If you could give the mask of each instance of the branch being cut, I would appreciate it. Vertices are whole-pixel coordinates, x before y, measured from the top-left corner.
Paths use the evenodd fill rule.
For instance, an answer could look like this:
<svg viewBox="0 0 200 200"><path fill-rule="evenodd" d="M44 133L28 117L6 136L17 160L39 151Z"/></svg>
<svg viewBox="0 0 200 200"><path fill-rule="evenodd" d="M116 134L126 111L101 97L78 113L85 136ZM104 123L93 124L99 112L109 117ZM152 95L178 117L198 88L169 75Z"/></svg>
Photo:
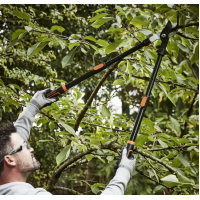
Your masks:
<svg viewBox="0 0 200 200"><path fill-rule="evenodd" d="M102 85L106 79L111 73L118 65L120 61L117 62L109 69L108 70L101 79L95 88L91 95L87 101L85 106L79 115L76 121L76 123L74 127L74 130L77 131L80 123L83 118L85 114L89 108L94 98Z"/></svg>

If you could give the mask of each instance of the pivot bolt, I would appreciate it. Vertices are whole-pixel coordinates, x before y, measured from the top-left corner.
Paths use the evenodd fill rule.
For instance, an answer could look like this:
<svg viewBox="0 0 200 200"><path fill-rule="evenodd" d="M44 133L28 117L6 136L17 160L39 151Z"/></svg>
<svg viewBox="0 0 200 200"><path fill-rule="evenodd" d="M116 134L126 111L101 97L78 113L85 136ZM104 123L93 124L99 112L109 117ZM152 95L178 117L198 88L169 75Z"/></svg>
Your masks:
<svg viewBox="0 0 200 200"><path fill-rule="evenodd" d="M164 37L162 38L166 37L166 34L162 34L161 37Z"/></svg>

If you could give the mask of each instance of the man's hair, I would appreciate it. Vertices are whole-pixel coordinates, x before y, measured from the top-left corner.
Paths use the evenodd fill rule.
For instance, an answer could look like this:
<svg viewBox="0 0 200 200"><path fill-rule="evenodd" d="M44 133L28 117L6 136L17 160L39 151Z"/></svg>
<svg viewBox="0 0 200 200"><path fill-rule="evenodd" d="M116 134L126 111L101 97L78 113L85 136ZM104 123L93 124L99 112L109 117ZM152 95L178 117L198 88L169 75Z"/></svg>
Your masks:
<svg viewBox="0 0 200 200"><path fill-rule="evenodd" d="M15 133L16 131L16 129L14 125L9 121L1 123L0 124L0 160L7 154L11 151L12 151L12 148L10 138L11 133ZM4 169L4 161L1 161L0 166L0 178L1 176L1 175Z"/></svg>

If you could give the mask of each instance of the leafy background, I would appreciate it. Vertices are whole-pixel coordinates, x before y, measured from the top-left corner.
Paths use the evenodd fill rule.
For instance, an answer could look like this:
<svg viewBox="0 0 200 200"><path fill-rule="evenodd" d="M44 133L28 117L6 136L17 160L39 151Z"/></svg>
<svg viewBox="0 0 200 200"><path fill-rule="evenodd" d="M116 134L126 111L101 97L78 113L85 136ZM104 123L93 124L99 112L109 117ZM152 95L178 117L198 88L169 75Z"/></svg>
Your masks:
<svg viewBox="0 0 200 200"><path fill-rule="evenodd" d="M36 91L48 88L54 89L93 69L95 65L105 62L136 45L153 34L161 31L165 26L168 20L172 21L173 28L167 48L161 64L148 106L136 140L136 148L134 154L137 160L136 169L129 183L125 194L198 194L199 184L199 90L199 5L186 4L182 5L174 4L104 5L6 5L0 4L0 11L0 107L0 121L15 121L20 113ZM134 125L141 99L145 93L157 56L156 49L160 47L161 41L154 42L152 47L146 47L128 56L119 63L112 66L108 71L103 71L78 85L59 98L58 102L42 110L37 114L31 134L30 142L34 149L36 156L42 165L41 169L32 174L27 181L36 187L42 187L55 194L100 194L114 175L113 166L119 158L121 147L126 144ZM118 99L121 105L111 104L113 98Z"/></svg>

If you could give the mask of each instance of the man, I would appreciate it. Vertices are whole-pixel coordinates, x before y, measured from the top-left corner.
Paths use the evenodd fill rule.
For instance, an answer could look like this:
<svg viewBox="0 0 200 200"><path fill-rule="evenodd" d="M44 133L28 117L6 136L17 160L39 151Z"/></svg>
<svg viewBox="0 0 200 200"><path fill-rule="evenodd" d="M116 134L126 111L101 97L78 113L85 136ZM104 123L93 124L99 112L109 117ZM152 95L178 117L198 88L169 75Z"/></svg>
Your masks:
<svg viewBox="0 0 200 200"><path fill-rule="evenodd" d="M33 153L34 149L30 147L27 143L30 135L30 130L32 126L35 116L39 110L45 107L58 100L58 97L49 99L45 97L45 93L49 92L49 88L48 90L39 91L34 95L30 102L24 110L19 116L17 120L14 125L12 123L2 124L0 126L0 195L52 195L44 189L40 188L35 188L31 185L25 182L29 175L34 171L40 168L40 163L35 158ZM129 160L126 156L126 148L123 148L122 153L121 159L119 162L115 177L111 181L101 195L119 195L124 194L125 190L131 174L134 169L136 160L133 158Z"/></svg>

